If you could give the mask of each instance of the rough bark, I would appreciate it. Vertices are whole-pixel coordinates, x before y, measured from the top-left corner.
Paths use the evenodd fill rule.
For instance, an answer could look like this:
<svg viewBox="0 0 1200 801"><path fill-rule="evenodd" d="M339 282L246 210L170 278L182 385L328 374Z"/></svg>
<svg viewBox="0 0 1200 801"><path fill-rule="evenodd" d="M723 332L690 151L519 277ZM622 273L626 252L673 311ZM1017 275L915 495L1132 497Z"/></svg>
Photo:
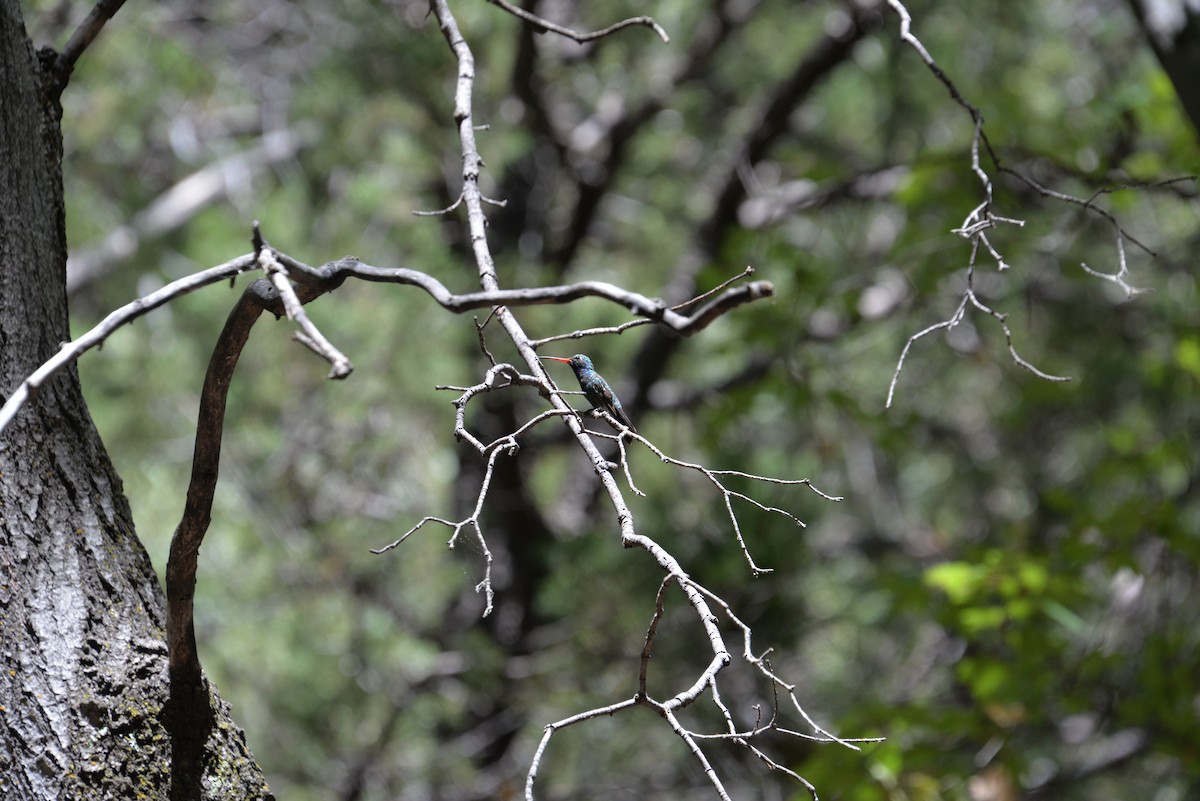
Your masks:
<svg viewBox="0 0 1200 801"><path fill-rule="evenodd" d="M72 368L52 379L0 438L0 797L7 800L199 797L203 791L220 798L261 798L270 794L226 706L210 691L216 722L206 748L202 774L172 788L171 733L167 716L168 682L162 592L147 555L134 532L129 506L84 402L76 372ZM48 79L55 54L33 52L16 0L0 0L0 259L0 392L5 396L69 337L65 283L66 247L58 79Z"/></svg>

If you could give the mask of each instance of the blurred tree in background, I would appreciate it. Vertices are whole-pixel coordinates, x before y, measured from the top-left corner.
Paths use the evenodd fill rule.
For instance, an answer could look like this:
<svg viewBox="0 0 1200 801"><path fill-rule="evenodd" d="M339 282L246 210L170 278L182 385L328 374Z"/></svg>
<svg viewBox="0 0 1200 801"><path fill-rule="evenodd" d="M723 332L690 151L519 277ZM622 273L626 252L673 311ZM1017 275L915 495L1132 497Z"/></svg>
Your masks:
<svg viewBox="0 0 1200 801"><path fill-rule="evenodd" d="M985 121L985 132L1010 175L981 156L994 185L995 214L1026 221L991 232L1009 270L980 256L972 286L1006 321L1022 357L1071 383L1047 383L1014 363L998 321L972 307L955 327L915 341L887 409L888 386L906 339L953 314L962 297L971 244L950 232L985 198L970 155L974 123L904 41L888 3L775 0L587 4L530 0L525 7L583 31L647 11L672 35L668 46L640 27L586 45L538 32L488 2L459 2L453 8L477 59L476 111L485 193L507 205L488 209L490 242L506 287L598 279L679 303L752 265L777 298L731 314L696 338L674 339L647 327L543 350L564 357L585 348L620 392L640 431L667 452L710 466L813 481L846 499L836 507L793 487L758 488L756 497L807 520L807 530L753 509L740 513L750 551L774 573L753 579L711 486L633 447L641 525L670 546L692 575L730 602L821 724L847 737L886 736L862 752L779 739L775 756L832 800L1189 798L1200 794L1200 466L1197 461L1200 318L1193 257L1200 240L1194 183L1128 188L1200 171L1197 137L1130 8L1113 0L909 2L914 32ZM483 520L495 563L496 611L481 619L482 554L423 530L383 557L370 554L428 514L467 516L483 474L477 453L454 442L451 398L434 386L475 383L486 367L475 326L408 290L349 284L307 310L358 368L339 383L279 325L256 330L233 385L214 524L201 555L195 620L202 658L277 796L288 799L479 799L516 797L545 724L630 694L661 573L619 546L591 470L564 438L546 433L498 468ZM413 264L463 292L476 287L461 215L413 216L453 204L461 170L451 111L456 64L424 2L305 4L213 0L133 5L119 13L81 60L62 101L72 331L162 284L243 253L254 218L274 244L316 264L350 253L376 264ZM237 293L217 286L179 300L114 336L78 365L84 394L129 497L138 535L161 576L187 484L199 391L214 339ZM634 713L558 733L538 776L540 798L713 796L686 747ZM802 798L806 793L734 747L714 742L708 754L735 797ZM524 325L539 337L627 320L610 303L523 309ZM535 394L487 397L471 422L484 439L507 433L539 410ZM23 11L35 45L60 45L87 10L69 3L31 2ZM658 643L654 670L685 675L705 657L684 623ZM1093 200L1123 226L1132 296L1078 266L1116 274L1120 255L1110 219L1033 187ZM748 676L727 686L724 699L744 722L772 701ZM489 337L499 361L516 354Z"/></svg>

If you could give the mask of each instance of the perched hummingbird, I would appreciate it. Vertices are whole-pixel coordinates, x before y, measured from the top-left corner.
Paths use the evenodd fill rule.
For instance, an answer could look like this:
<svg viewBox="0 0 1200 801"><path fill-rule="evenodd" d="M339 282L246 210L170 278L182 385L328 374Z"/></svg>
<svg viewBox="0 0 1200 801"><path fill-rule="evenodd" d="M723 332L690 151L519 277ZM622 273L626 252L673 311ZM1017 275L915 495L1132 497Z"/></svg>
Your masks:
<svg viewBox="0 0 1200 801"><path fill-rule="evenodd" d="M608 383L595 369L589 357L582 354L576 354L568 359L559 357L543 357L543 358L570 364L588 402L596 409L606 411L636 434L636 429L625 412L619 400Z"/></svg>

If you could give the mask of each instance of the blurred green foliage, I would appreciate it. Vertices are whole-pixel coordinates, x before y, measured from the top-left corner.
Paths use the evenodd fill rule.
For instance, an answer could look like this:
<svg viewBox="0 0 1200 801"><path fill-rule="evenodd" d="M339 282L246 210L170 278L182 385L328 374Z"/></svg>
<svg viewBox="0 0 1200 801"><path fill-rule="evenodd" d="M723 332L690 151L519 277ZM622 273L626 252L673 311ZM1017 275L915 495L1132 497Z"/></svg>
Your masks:
<svg viewBox="0 0 1200 801"><path fill-rule="evenodd" d="M950 232L983 197L969 166L970 119L897 36L895 17L887 16L802 102L764 160L733 166L747 196L740 224L724 226L696 276L704 291L751 263L777 297L738 311L682 345L648 391L638 428L671 455L717 467L813 482L845 500L832 505L805 489L735 480L730 487L798 514L808 528L734 501L753 559L776 572L752 580L717 491L704 478L633 449L636 521L681 559L694 578L729 600L815 719L845 737L887 736L861 752L774 737L765 748L833 800L918 799L1133 797L1169 801L1197 793L1200 517L1196 447L1200 331L1194 267L1198 216L1193 184L1114 192L1098 201L1158 257L1125 243L1134 285L1156 290L1131 299L1077 266L1116 271L1115 232L1100 216L1043 197L996 171L996 213L1027 222L991 232L1012 270L981 260L975 287L1009 322L1020 354L1072 383L1044 383L1012 362L997 323L981 313L912 346L891 410L883 402L904 340L954 312L970 247ZM449 530L431 523L387 556L370 555L428 515L463 518L480 484L478 457L453 440L449 385L477 382L484 366L470 316L451 317L413 289L350 284L310 305L312 319L357 365L347 382L325 382L325 366L292 341L288 322L262 322L237 368L213 526L202 550L196 618L203 664L233 708L280 798L513 798L546 723L630 696L660 576L642 553L624 551L578 452L546 433L516 456L514 487L494 489L484 523L497 554L497 614L481 622L482 551L466 537L448 554ZM477 287L459 212L427 219L411 212L448 207L457 194L458 150L451 116L454 63L423 2L300 4L210 2L123 9L81 61L65 98L68 231L73 253L86 252L192 171L252 147L265 132L289 128L309 137L295 156L228 179L228 189L178 227L141 237L135 253L72 295L76 329L165 282L248 251L252 219L274 245L313 265L351 253L372 264L416 266L461 292ZM520 93L517 22L487 3L452 3L477 60L476 107L485 192L510 204L489 210L498 270L507 287L602 279L657 297L698 242L720 173L776 85L846 13L839 3L765 1L669 96L632 141L575 256L562 265L549 256L578 202ZM1116 3L910 3L915 31L984 119L1004 163L1059 191L1087 198L1098 189L1200 171L1197 141L1130 16ZM239 288L209 287L122 330L80 364L91 409L125 482L141 537L160 571L184 500L198 394L210 349ZM589 49L538 36L540 93L569 135L653 96L708 20L707 5L669 1L649 7L624 1L576 9L579 27L601 27L625 13L654 13L673 35L669 47L634 28ZM697 764L660 721L640 711L556 734L539 777L540 797L688 797L709 791ZM671 594L650 677L653 692L678 693L707 661L698 626ZM806 793L729 745L705 747L737 797L804 797ZM534 337L625 321L621 309L589 301L517 312ZM648 328L585 345L618 390ZM734 667L725 698L741 726L772 705L770 689ZM536 395L472 407L471 425L498 433L542 408ZM27 16L46 41L61 41L46 4L33 3ZM767 370L714 391L756 358ZM492 328L487 343L499 360L516 358ZM567 356L581 347L568 340L544 351ZM692 720L721 725L709 709Z"/></svg>

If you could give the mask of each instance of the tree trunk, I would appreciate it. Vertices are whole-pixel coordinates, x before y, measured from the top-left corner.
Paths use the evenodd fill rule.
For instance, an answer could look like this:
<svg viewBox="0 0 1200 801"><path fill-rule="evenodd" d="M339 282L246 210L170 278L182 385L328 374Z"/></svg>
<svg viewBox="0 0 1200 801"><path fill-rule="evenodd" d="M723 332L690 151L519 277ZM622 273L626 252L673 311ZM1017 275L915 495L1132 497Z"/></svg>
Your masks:
<svg viewBox="0 0 1200 801"><path fill-rule="evenodd" d="M7 801L191 797L264 798L270 793L226 706L210 692L215 719L198 776L172 776L171 731L167 711L168 685L163 595L145 550L134 533L129 506L83 400L77 374L73 368L50 380L0 437L0 797ZM0 0L0 392L6 397L69 336L65 282L66 244L58 91L48 77L54 53L35 53L26 33L17 0Z"/></svg>
<svg viewBox="0 0 1200 801"><path fill-rule="evenodd" d="M1184 2L1149 2L1145 0L1128 0L1163 68L1172 82L1181 103L1199 137L1200 135L1200 82L1196 81L1200 73L1200 7Z"/></svg>

